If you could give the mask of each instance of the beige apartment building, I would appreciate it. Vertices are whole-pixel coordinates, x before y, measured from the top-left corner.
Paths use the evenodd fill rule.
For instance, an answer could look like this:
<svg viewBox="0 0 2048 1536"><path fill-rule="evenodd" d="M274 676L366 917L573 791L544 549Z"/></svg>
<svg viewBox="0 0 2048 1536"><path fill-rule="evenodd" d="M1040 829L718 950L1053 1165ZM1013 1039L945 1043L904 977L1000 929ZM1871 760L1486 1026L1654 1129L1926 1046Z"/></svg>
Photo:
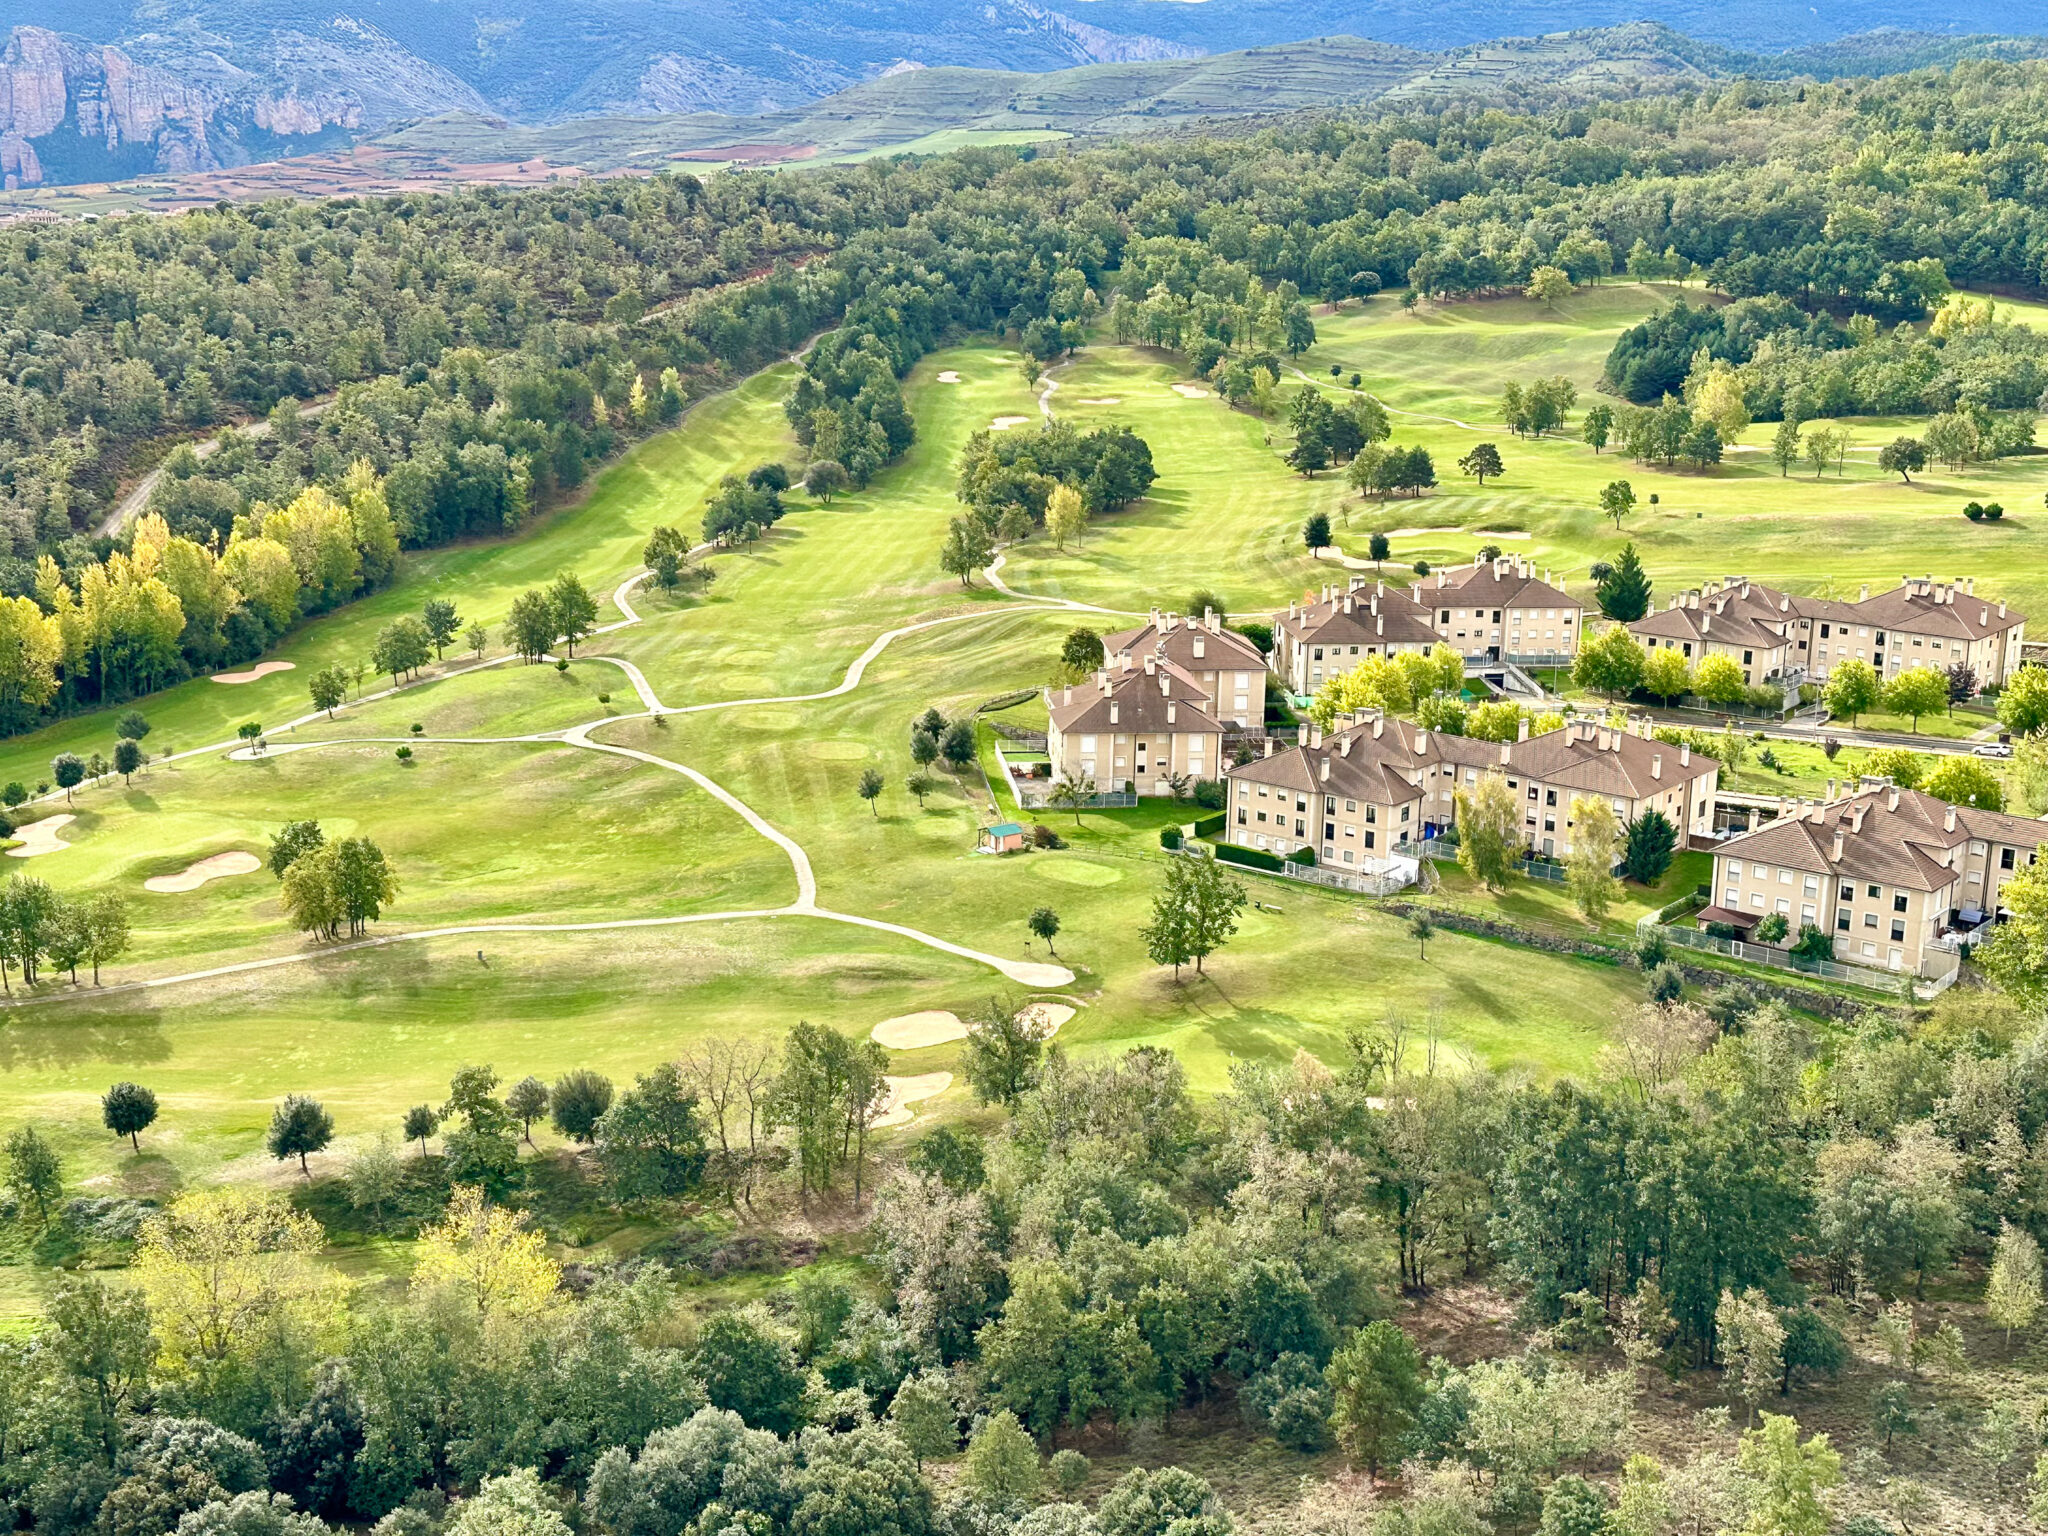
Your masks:
<svg viewBox="0 0 2048 1536"><path fill-rule="evenodd" d="M1500 773L1522 808L1522 832L1530 852L1563 859L1571 852L1571 802L1576 795L1608 799L1623 824L1654 807L1669 820L1681 838L1710 835L1719 764L1713 759L1649 737L1644 722L1629 727L1579 723L1507 744L1427 731L1402 720L1374 716L1325 736L1312 730L1307 744L1226 770L1226 840L1286 856L1307 845L1329 866L1372 865L1403 842L1423 842L1455 823L1455 793L1475 787L1485 773Z"/></svg>
<svg viewBox="0 0 2048 1536"><path fill-rule="evenodd" d="M1866 583L1856 601L1796 596L1735 575L1681 594L1665 609L1627 626L1645 646L1673 645L1695 660L1707 654L1752 655L1744 665L1753 682L1825 683L1833 666L1848 658L1868 661L1885 681L1922 664L1945 672L1960 661L1974 669L1979 689L2001 686L2021 664L2026 618L2002 602L1976 596L1973 578L1938 584L1931 576L1903 579L1899 587L1873 597ZM1775 649L1765 632L1781 636L1785 649L1776 674L1764 669Z"/></svg>
<svg viewBox="0 0 2048 1536"><path fill-rule="evenodd" d="M1170 795L1177 776L1196 781L1221 775L1223 724L1208 711L1209 695L1201 680L1153 654L1136 659L1126 651L1117 663L1101 670L1086 684L1047 690L1049 755L1053 777L1092 782L1098 791L1118 791L1130 784L1141 797Z"/></svg>
<svg viewBox="0 0 2048 1536"><path fill-rule="evenodd" d="M1272 616L1273 648L1271 667L1294 695L1313 695L1325 681L1352 669L1369 657L1387 657L1403 652L1429 653L1439 639L1432 612L1417 603L1409 590L1354 575L1344 587L1326 586L1314 602L1298 602Z"/></svg>
<svg viewBox="0 0 2048 1536"><path fill-rule="evenodd" d="M1692 666L1709 656L1725 656L1741 667L1745 685L1788 682L1797 644L1792 632L1798 622L1788 611L1780 613L1761 600L1764 592L1745 583L1739 593L1695 590L1673 599L1668 607L1625 625L1646 650L1676 649Z"/></svg>
<svg viewBox="0 0 2048 1536"><path fill-rule="evenodd" d="M1199 619L1153 610L1144 626L1103 636L1106 666L1118 667L1126 657L1140 659L1148 655L1171 664L1202 685L1208 714L1242 728L1264 725L1266 657L1252 641L1223 625L1220 616L1209 610Z"/></svg>
<svg viewBox="0 0 2048 1536"><path fill-rule="evenodd" d="M1716 854L1712 904L1697 914L1701 926L1720 922L1748 933L1773 913L1787 918L1789 945L1809 923L1830 933L1837 961L1929 976L1953 970L1955 943L1997 916L2000 887L2015 871L2034 863L2048 824L2014 815L1953 805L1926 793L1877 782L1812 804L1785 802L1779 819L1722 845Z"/></svg>
<svg viewBox="0 0 2048 1536"><path fill-rule="evenodd" d="M1539 579L1533 566L1520 555L1505 555L1495 560L1436 571L1411 589L1414 600L1431 612L1436 635L1468 659L1563 664L1575 657L1584 623L1584 611L1575 599L1550 582L1548 570Z"/></svg>

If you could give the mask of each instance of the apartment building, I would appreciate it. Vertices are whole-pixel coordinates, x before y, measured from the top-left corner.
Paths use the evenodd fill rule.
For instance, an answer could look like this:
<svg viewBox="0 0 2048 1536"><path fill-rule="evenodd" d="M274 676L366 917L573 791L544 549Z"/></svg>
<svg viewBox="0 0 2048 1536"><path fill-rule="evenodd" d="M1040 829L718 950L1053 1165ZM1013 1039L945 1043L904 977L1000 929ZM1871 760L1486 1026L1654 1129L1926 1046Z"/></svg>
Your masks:
<svg viewBox="0 0 2048 1536"><path fill-rule="evenodd" d="M1464 566L1438 570L1411 589L1414 600L1430 611L1436 636L1470 659L1562 664L1575 657L1584 623L1584 611L1574 598L1550 582L1548 570L1539 578L1532 564L1517 554Z"/></svg>
<svg viewBox="0 0 2048 1536"><path fill-rule="evenodd" d="M2015 871L2034 862L2048 825L2011 814L1949 804L1929 794L1872 781L1819 802L1782 802L1779 819L1722 845L1716 854L1712 904L1697 915L1701 926L1720 922L1748 933L1773 913L1787 918L1789 944L1808 923L1830 932L1837 961L1932 976L1953 969L1955 941L1997 916L2000 887Z"/></svg>
<svg viewBox="0 0 2048 1536"><path fill-rule="evenodd" d="M1272 616L1273 642L1271 668L1296 696L1313 695L1328 679L1357 667L1365 658L1390 656L1403 652L1428 653L1439 639L1433 612L1416 601L1410 590L1354 575L1344 587L1325 586L1313 602L1297 602Z"/></svg>
<svg viewBox="0 0 2048 1536"><path fill-rule="evenodd" d="M1428 731L1399 719L1371 716L1325 736L1313 731L1304 745L1226 770L1226 841L1286 855L1311 846L1326 866L1367 865L1405 841L1422 842L1455 824L1455 793L1475 787L1486 773L1500 773L1521 806L1523 838L1531 852L1561 858L1571 852L1571 802L1578 795L1608 799L1618 820L1626 823L1652 807L1665 815L1681 837L1710 835L1719 764L1714 759L1650 738L1643 723L1630 727L1577 723L1530 738L1504 744Z"/></svg>
<svg viewBox="0 0 2048 1536"><path fill-rule="evenodd" d="M1776 593L1787 605L1781 613L1765 597L1764 589L1743 582L1742 587L1713 592L1696 589L1678 596L1665 608L1625 625L1646 650L1676 649L1692 666L1709 656L1725 656L1741 667L1745 684L1788 683L1796 652L1796 619L1789 610L1790 599Z"/></svg>
<svg viewBox="0 0 2048 1536"><path fill-rule="evenodd" d="M1269 754L1226 771L1225 841L1286 856L1308 846L1325 866L1378 872L1401 843L1427 841L1452 824L1459 774L1468 768L1475 774L1499 758L1500 745L1426 730L1402 720L1374 713L1327 735L1311 727L1306 743Z"/></svg>
<svg viewBox="0 0 2048 1536"><path fill-rule="evenodd" d="M1105 665L1118 667L1126 657L1140 659L1149 655L1176 667L1203 687L1207 712L1242 729L1263 725L1267 658L1252 641L1225 626L1212 609L1198 619L1152 609L1146 625L1104 636Z"/></svg>
<svg viewBox="0 0 2048 1536"><path fill-rule="evenodd" d="M1175 778L1196 780L1218 776L1223 766L1222 741L1225 726L1208 710L1209 692L1200 679L1152 653L1137 658L1128 651L1085 684L1046 691L1048 711L1048 752L1054 777L1092 782L1098 790L1114 791L1131 785L1139 796L1171 795Z"/></svg>
<svg viewBox="0 0 2048 1536"><path fill-rule="evenodd" d="M2005 604L1975 595L1973 578L1938 584L1932 576L1904 579L1898 588L1873 596L1865 583L1856 601L1792 595L1736 575L1681 594L1664 610L1627 625L1645 646L1671 645L1696 661L1707 654L1751 655L1743 665L1752 682L1825 683L1833 666L1848 658L1868 661L1886 681L1919 664L1945 671L1960 662L1973 668L1979 689L2001 686L2022 663L2025 617ZM1784 642L1778 673L1767 671L1777 647L1767 636L1774 634Z"/></svg>

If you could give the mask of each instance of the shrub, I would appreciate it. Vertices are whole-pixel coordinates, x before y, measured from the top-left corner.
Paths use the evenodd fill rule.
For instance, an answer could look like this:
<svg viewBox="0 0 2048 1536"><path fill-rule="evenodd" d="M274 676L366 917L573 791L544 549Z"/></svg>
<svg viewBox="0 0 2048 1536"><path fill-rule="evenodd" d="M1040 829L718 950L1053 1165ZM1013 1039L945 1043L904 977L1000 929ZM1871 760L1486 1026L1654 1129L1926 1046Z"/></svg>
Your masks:
<svg viewBox="0 0 2048 1536"><path fill-rule="evenodd" d="M1661 930L1652 929L1637 947L1636 954L1639 965L1645 973L1653 971L1669 958L1669 946Z"/></svg>
<svg viewBox="0 0 2048 1536"><path fill-rule="evenodd" d="M1044 824L1034 824L1031 830L1031 835L1034 846L1046 849L1060 849L1066 846L1065 842L1054 829Z"/></svg>
<svg viewBox="0 0 2048 1536"><path fill-rule="evenodd" d="M1964 506L1963 513L1966 518L1974 522L1982 520L1985 514L1983 505L1975 501L1971 501Z"/></svg>
<svg viewBox="0 0 2048 1536"><path fill-rule="evenodd" d="M1169 851L1178 851L1183 845L1183 835L1179 826L1169 825L1161 828L1159 835L1160 846Z"/></svg>
<svg viewBox="0 0 2048 1536"><path fill-rule="evenodd" d="M414 755L411 746L402 745L396 749L395 756L402 762L409 762Z"/></svg>
<svg viewBox="0 0 2048 1536"><path fill-rule="evenodd" d="M1994 502L1985 505L1983 509L1984 520L1994 522L2003 518L2004 510L2001 504Z"/></svg>
<svg viewBox="0 0 2048 1536"><path fill-rule="evenodd" d="M1090 1470L1090 1463L1084 1454L1072 1449L1062 1449L1051 1457L1049 1467L1055 1485L1063 1495L1073 1495L1086 1483Z"/></svg>
<svg viewBox="0 0 2048 1536"><path fill-rule="evenodd" d="M1225 804L1225 786L1219 780L1197 780L1194 787L1193 798L1196 805L1204 810L1221 811Z"/></svg>
<svg viewBox="0 0 2048 1536"><path fill-rule="evenodd" d="M598 702L602 705L608 705L611 700L611 695L607 692L601 692L598 696Z"/></svg>
<svg viewBox="0 0 2048 1536"><path fill-rule="evenodd" d="M555 664L556 670L560 673L566 673L569 669L569 662L565 659L558 659Z"/></svg>
<svg viewBox="0 0 2048 1536"><path fill-rule="evenodd" d="M1226 843L1216 845L1216 857L1222 861L1260 870L1279 871L1285 866L1281 858L1264 850L1243 847Z"/></svg>
<svg viewBox="0 0 2048 1536"><path fill-rule="evenodd" d="M1227 814L1220 811L1213 815L1198 818L1193 824L1195 836L1204 838L1211 837L1222 831L1227 823Z"/></svg>
<svg viewBox="0 0 2048 1536"><path fill-rule="evenodd" d="M1307 867L1314 867L1316 863L1316 856L1312 847L1303 846L1288 856L1286 861Z"/></svg>
<svg viewBox="0 0 2048 1536"><path fill-rule="evenodd" d="M1651 972L1648 979L1648 993L1653 1002L1664 1004L1675 1003L1681 999L1683 992L1683 977L1675 966L1667 962L1658 965Z"/></svg>
<svg viewBox="0 0 2048 1536"><path fill-rule="evenodd" d="M1782 942L1790 931L1789 917L1782 913L1772 913L1759 922L1755 930L1755 937L1758 942L1769 944L1777 944Z"/></svg>

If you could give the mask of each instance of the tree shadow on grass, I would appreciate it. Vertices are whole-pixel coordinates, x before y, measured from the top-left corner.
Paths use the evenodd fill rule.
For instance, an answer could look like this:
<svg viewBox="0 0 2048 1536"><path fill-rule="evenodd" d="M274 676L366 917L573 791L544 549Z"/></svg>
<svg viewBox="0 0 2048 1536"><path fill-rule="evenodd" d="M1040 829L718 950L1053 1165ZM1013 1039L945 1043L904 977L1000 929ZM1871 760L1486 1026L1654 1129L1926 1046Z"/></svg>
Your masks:
<svg viewBox="0 0 2048 1536"><path fill-rule="evenodd" d="M0 1076L18 1072L73 1068L96 1062L158 1063L171 1059L172 1048L163 1031L161 1011L144 1003L110 1001L97 1009L69 1003L48 1010L0 1011ZM23 995L17 982L14 996Z"/></svg>

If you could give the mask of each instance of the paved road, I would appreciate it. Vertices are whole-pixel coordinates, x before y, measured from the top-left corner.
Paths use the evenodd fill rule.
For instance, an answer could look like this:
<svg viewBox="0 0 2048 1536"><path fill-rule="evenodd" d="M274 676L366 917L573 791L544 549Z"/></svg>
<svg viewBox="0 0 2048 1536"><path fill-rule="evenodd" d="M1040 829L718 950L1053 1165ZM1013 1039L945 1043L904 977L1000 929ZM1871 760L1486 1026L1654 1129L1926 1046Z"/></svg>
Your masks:
<svg viewBox="0 0 2048 1536"><path fill-rule="evenodd" d="M116 537L129 519L144 510L164 471L160 466L144 475L95 530L99 536ZM230 429L253 439L267 437L272 429L268 418ZM193 442L192 446L196 457L202 460L212 456L220 444L217 436ZM317 418L334 403L330 396L302 407L299 413L302 419Z"/></svg>

